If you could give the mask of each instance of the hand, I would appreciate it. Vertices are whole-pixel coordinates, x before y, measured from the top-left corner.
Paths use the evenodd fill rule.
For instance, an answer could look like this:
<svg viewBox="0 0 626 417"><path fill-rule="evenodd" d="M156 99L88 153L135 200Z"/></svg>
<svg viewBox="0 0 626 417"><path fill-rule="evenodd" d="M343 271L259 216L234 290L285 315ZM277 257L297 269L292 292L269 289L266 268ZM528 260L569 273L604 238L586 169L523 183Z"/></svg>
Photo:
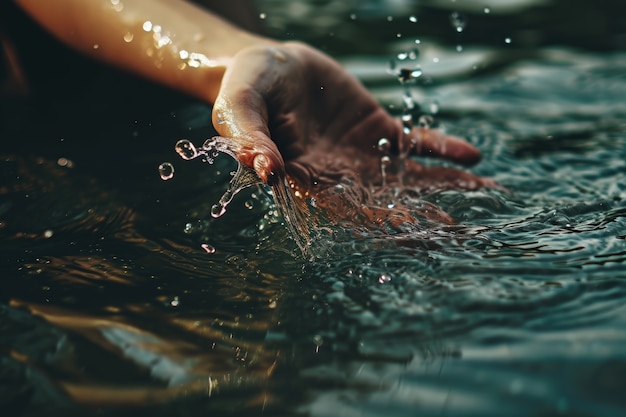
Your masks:
<svg viewBox="0 0 626 417"><path fill-rule="evenodd" d="M380 138L388 138L391 142L391 152L410 148L412 142L419 138L419 145L413 147L413 151L425 155L441 157L463 164L474 164L481 158L477 149L461 139L446 135L439 131L416 127L408 134L403 133L401 122L388 114L360 82L352 76L336 61L311 47L294 41L280 44L248 47L235 55L224 75L213 109L213 124L221 136L233 139L233 147L241 163L253 168L265 183L277 182L287 174L296 186L308 191L315 187L319 190L336 183L345 175L358 176L363 184L381 184L380 159L382 155L377 145ZM466 172L444 168L429 169L407 159L405 174L416 179L416 184L441 181L455 187L475 188L486 184L483 180ZM394 170L392 166L388 177L393 180Z"/></svg>

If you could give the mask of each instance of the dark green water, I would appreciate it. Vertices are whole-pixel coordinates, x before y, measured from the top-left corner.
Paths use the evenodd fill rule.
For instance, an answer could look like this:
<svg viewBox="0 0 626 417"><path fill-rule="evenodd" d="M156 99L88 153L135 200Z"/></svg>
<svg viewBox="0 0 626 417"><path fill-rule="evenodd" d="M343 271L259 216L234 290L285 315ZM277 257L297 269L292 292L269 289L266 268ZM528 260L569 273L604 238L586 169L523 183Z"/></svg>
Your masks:
<svg viewBox="0 0 626 417"><path fill-rule="evenodd" d="M512 11L495 1L485 14L484 3L426 1L421 8L410 2L309 2L299 9L290 2L260 2L273 35L308 40L341 59L393 111L397 110L402 88L386 72L388 58L419 37L424 83L413 92L426 109L438 103L438 124L475 144L485 156L473 173L494 178L509 191L440 191L423 197L455 216L457 226L425 225L389 237L361 231L361 239L347 233L324 245L324 255L312 262L303 261L267 194L261 188L238 194L223 217L213 220L209 212L225 188L231 164L225 158L213 166L179 159L172 147L183 136L197 143L212 135L207 107L114 73L101 78L82 91L35 105L4 99L0 185L0 406L14 415L107 415L518 416L621 416L625 414L626 334L626 62L623 6L617 2L529 2ZM167 160L177 169L171 181L160 180L156 167ZM448 19L451 12L461 11L467 25L458 33ZM104 93L125 84L132 85L121 98Z"/></svg>

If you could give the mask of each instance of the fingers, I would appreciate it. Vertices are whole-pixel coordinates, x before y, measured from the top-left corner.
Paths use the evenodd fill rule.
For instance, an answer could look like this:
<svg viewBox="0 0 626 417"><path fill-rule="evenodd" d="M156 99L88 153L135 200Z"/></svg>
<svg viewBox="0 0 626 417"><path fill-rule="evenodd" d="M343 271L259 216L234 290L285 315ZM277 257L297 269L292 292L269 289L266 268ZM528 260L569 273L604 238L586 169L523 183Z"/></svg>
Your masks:
<svg viewBox="0 0 626 417"><path fill-rule="evenodd" d="M279 178L284 171L284 164L278 149L270 138L265 115L266 111L253 101L244 99L242 94L232 94L227 88L224 93L220 92L213 108L213 124L219 135L226 138L232 139L231 148L235 153L240 163L253 168L261 180L266 183L271 183Z"/></svg>
<svg viewBox="0 0 626 417"><path fill-rule="evenodd" d="M224 75L218 94L213 107L212 118L213 124L219 135L228 138L232 139L232 150L236 153L240 163L253 168L264 183L272 183L284 176L284 163L277 147L270 137L268 118L268 111L265 98L261 92L264 82L255 78L259 73L234 65Z"/></svg>
<svg viewBox="0 0 626 417"><path fill-rule="evenodd" d="M450 189L473 190L481 188L485 188L504 189L492 179L478 176L469 172L447 167L439 166L426 167L412 160L407 160L406 169L406 183L423 190L437 190Z"/></svg>
<svg viewBox="0 0 626 417"><path fill-rule="evenodd" d="M405 136L404 141L409 145L404 149L409 149L416 154L426 156L440 157L464 165L472 165L478 163L481 158L480 152L475 147L459 137L448 135L437 129L421 128L414 128L411 133Z"/></svg>

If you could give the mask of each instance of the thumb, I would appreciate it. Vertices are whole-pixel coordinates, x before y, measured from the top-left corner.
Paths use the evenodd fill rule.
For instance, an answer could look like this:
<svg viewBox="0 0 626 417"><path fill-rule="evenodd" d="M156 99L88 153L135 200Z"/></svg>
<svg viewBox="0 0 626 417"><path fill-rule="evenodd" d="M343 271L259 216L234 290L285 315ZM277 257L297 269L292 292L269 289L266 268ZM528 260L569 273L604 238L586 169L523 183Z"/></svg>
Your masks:
<svg viewBox="0 0 626 417"><path fill-rule="evenodd" d="M274 183L285 176L284 162L278 148L271 138L268 126L268 109L264 98L258 91L251 87L245 78L239 75L231 74L226 71L212 111L212 122L219 135L231 140L231 148L236 155L240 163L253 168L262 181L269 184Z"/></svg>

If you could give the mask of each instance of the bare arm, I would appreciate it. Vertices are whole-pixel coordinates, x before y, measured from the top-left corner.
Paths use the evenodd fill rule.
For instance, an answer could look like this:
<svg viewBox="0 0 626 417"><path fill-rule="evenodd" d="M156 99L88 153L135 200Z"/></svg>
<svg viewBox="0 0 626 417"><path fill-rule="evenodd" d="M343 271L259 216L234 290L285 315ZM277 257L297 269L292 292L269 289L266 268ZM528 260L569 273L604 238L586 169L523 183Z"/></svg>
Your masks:
<svg viewBox="0 0 626 417"><path fill-rule="evenodd" d="M344 166L347 159L341 155L359 155L350 159L354 169L365 175L365 167L378 167L380 156L376 152L377 141L383 136L396 142L396 149L419 138L420 145L413 150L426 155L442 157L468 164L477 162L481 156L474 147L461 140L433 130L417 128L408 133L403 132L400 122L389 115L362 84L330 57L306 45L295 42L278 42L246 32L211 13L183 0L15 0L22 8L60 40L86 54L176 89L213 104L213 120L216 131L222 136L230 139L240 162L254 169L264 182L280 180L287 174L295 174L297 165L302 183L312 183L314 175L322 175L339 162Z"/></svg>
<svg viewBox="0 0 626 417"><path fill-rule="evenodd" d="M246 46L274 44L274 41L244 31L206 10L181 0L18 0L17 4L57 38L68 45L87 55L184 92L209 102L214 102L224 73L234 55Z"/></svg>

